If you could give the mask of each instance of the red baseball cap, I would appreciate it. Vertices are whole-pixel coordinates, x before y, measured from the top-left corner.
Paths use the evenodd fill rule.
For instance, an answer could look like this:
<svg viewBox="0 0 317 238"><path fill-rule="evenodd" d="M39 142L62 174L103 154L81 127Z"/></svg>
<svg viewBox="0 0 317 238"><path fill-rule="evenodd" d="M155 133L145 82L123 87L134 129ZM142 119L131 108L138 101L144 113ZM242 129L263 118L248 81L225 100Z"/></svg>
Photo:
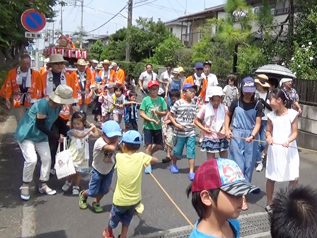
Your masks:
<svg viewBox="0 0 317 238"><path fill-rule="evenodd" d="M200 192L206 190L220 189L225 192L231 195L236 196L242 196L247 194L252 193L256 194L260 192L260 189L246 181L241 170L235 161L227 159L217 158L219 159L212 159L208 160L201 165L197 170L192 185L192 192Z"/></svg>
<svg viewBox="0 0 317 238"><path fill-rule="evenodd" d="M148 88L150 88L154 86L159 86L159 85L158 81L154 80L150 80L152 81L149 81L148 86Z"/></svg>

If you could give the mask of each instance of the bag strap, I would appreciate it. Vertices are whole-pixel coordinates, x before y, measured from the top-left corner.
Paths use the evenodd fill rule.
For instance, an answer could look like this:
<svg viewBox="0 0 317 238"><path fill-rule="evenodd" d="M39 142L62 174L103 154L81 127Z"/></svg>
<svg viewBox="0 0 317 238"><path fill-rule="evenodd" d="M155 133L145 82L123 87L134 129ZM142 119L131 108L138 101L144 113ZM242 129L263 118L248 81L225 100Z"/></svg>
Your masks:
<svg viewBox="0 0 317 238"><path fill-rule="evenodd" d="M63 150L64 150L68 149L67 138L68 137L64 137L63 142L58 143L57 152L57 153L61 152L60 149L61 146L59 145L63 144Z"/></svg>

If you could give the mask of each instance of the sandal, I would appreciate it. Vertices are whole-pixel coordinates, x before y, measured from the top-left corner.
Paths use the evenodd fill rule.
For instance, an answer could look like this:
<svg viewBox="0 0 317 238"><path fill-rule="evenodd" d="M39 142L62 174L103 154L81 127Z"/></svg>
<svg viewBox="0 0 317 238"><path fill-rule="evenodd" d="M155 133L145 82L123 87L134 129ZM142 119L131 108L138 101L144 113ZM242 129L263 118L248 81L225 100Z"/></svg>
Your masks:
<svg viewBox="0 0 317 238"><path fill-rule="evenodd" d="M274 214L273 213L273 206L275 205L271 204L273 205L268 205L265 207L265 211L270 215Z"/></svg>
<svg viewBox="0 0 317 238"><path fill-rule="evenodd" d="M21 191L20 196L22 200L28 201L30 198L29 190L29 186L27 185L22 185L20 188Z"/></svg>
<svg viewBox="0 0 317 238"><path fill-rule="evenodd" d="M42 194L50 195L54 195L56 194L56 190L53 190L46 185L47 184L42 184L41 188L40 186L39 188L39 192Z"/></svg>
<svg viewBox="0 0 317 238"><path fill-rule="evenodd" d="M242 206L241 210L244 211L248 210L248 206L245 196L243 196Z"/></svg>

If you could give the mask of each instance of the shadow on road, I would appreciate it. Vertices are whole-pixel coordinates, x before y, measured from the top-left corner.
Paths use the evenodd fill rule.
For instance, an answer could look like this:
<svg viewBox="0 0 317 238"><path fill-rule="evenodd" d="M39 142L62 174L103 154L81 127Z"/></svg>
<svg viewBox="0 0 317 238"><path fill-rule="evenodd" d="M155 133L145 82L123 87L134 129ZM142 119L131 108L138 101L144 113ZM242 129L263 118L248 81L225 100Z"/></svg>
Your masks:
<svg viewBox="0 0 317 238"><path fill-rule="evenodd" d="M22 237L25 238L65 238L69 237L67 236L65 231L64 230L60 230L60 231L49 232L47 233L39 234L35 236L29 237ZM20 236L19 238L21 238Z"/></svg>
<svg viewBox="0 0 317 238"><path fill-rule="evenodd" d="M139 224L135 227L134 231L134 235L133 233L132 237L135 236L139 236L137 237L144 235L151 234L149 233L154 233L160 231L161 231L161 230L154 227L148 226L146 222L137 215L136 218L137 216L139 220Z"/></svg>

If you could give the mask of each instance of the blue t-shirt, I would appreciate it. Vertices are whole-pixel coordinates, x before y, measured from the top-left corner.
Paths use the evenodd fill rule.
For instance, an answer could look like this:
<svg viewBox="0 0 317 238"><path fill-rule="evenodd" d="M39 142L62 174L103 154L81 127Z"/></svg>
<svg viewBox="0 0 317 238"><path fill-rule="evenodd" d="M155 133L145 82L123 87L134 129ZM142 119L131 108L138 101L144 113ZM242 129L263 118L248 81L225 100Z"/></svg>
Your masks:
<svg viewBox="0 0 317 238"><path fill-rule="evenodd" d="M42 98L34 103L28 110L23 117L18 126L16 130L15 135L16 140L21 143L25 140L29 140L35 142L35 143L48 141L48 136L38 129L36 125L36 121L37 113L44 115L46 115L45 121L45 125L49 130L58 117L61 110L63 106L59 106L56 108L52 108L49 104L48 100Z"/></svg>
<svg viewBox="0 0 317 238"><path fill-rule="evenodd" d="M189 238L217 238L219 237L211 236L207 235L197 230L197 226L199 222L199 219L196 223L194 228ZM240 236L240 225L238 220L236 219L229 220L228 221L235 235L235 238L239 238Z"/></svg>

